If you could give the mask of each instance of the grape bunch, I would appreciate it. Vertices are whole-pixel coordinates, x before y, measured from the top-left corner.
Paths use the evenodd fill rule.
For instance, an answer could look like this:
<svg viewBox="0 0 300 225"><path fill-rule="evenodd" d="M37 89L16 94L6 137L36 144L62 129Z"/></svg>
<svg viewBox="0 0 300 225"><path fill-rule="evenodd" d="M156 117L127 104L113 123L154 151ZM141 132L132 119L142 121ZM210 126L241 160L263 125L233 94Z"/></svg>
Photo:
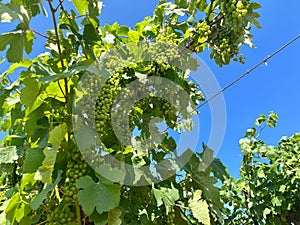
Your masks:
<svg viewBox="0 0 300 225"><path fill-rule="evenodd" d="M106 83L101 90L96 101L95 115L95 119L96 129L100 136L104 134L104 133L108 133L112 128L111 127L111 109L115 99L121 89L120 85L121 77L122 77L121 73L115 73Z"/></svg>
<svg viewBox="0 0 300 225"><path fill-rule="evenodd" d="M148 49L146 49L146 54L150 57L149 59L157 64L161 65L167 69L171 67L173 61L180 58L179 49L178 47L179 45L180 40L177 35L172 29L172 28L167 27L165 31L157 35L156 39L157 40L151 43L150 42Z"/></svg>
<svg viewBox="0 0 300 225"><path fill-rule="evenodd" d="M249 0L233 0L231 1L223 1L220 6L220 12L223 17L222 22L222 26L218 24L218 35L216 41L215 39L213 43L209 43L212 50L211 55L215 60L218 65L229 64L232 57L234 61L239 61L244 64L244 59L243 55L238 55L240 46L245 42L244 38L246 34L245 30L249 29L247 22L244 22L244 18L248 15Z"/></svg>
<svg viewBox="0 0 300 225"><path fill-rule="evenodd" d="M48 223L47 221L46 225L66 225L71 223L69 222L73 222L76 221L75 213L73 211L75 210L71 207L73 206L66 206L66 205L63 207L60 206L55 208L52 212L48 214L47 219Z"/></svg>
<svg viewBox="0 0 300 225"><path fill-rule="evenodd" d="M233 26L234 27L240 27L243 21L242 20L247 14L248 12L249 2L248 0L244 1L246 0L233 0L231 1L225 1L221 3L221 9L225 16L227 20L227 22L231 23Z"/></svg>
<svg viewBox="0 0 300 225"><path fill-rule="evenodd" d="M67 168L66 175L64 190L64 200L67 201L77 201L78 197L77 195L78 191L78 188L76 187L76 183L78 179L86 174L87 163L85 161L82 155L77 151L76 150L71 159L67 164Z"/></svg>
<svg viewBox="0 0 300 225"><path fill-rule="evenodd" d="M204 51L206 47L206 42L209 37L211 34L211 28L207 23L206 21L202 21L202 22L197 23L195 28L193 31L193 36L194 34L193 40L197 40L197 43L195 47L195 51L199 53L200 52Z"/></svg>

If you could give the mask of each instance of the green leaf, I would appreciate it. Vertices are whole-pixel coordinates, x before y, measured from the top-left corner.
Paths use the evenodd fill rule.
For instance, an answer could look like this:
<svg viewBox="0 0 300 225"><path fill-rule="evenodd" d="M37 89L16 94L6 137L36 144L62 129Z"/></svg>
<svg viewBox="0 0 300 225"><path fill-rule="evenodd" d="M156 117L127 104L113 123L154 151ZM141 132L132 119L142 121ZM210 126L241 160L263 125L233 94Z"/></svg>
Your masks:
<svg viewBox="0 0 300 225"><path fill-rule="evenodd" d="M210 166L212 169L212 171L215 177L219 179L223 182L230 177L229 171L227 169L223 164L220 159L217 159L217 158L213 160Z"/></svg>
<svg viewBox="0 0 300 225"><path fill-rule="evenodd" d="M30 184L32 187L36 182L36 180L34 178L34 173L30 174L23 175L23 176L21 180L20 190L25 190L23 189L27 186L26 185Z"/></svg>
<svg viewBox="0 0 300 225"><path fill-rule="evenodd" d="M53 145L53 148L59 149L58 148L64 138L67 131L67 125L64 123L57 126L50 132L49 137L49 143Z"/></svg>
<svg viewBox="0 0 300 225"><path fill-rule="evenodd" d="M202 162L201 163L199 167L200 172L201 171L205 169L212 163L213 159L214 151L207 146L203 145L203 148L204 150L201 157Z"/></svg>
<svg viewBox="0 0 300 225"><path fill-rule="evenodd" d="M111 169L111 165L107 164L103 164L101 165L94 170L106 178L114 182L120 182L124 180L125 176L125 172L116 167L112 168Z"/></svg>
<svg viewBox="0 0 300 225"><path fill-rule="evenodd" d="M193 198L189 200L189 207L190 207L194 217L201 223L205 225L210 225L210 220L209 209L208 205L206 201L202 199L202 191L200 190L196 190L193 194Z"/></svg>
<svg viewBox="0 0 300 225"><path fill-rule="evenodd" d="M21 102L27 106L27 107L31 108L36 99L39 94L39 85L37 81L32 77L28 77L22 82L25 84L25 88L22 89L21 92L20 96Z"/></svg>
<svg viewBox="0 0 300 225"><path fill-rule="evenodd" d="M30 71L38 75L49 76L54 75L55 73L52 69L48 64L46 64L39 62L35 62L31 65L30 70Z"/></svg>
<svg viewBox="0 0 300 225"><path fill-rule="evenodd" d="M285 192L286 189L286 185L280 185L279 191L281 192Z"/></svg>
<svg viewBox="0 0 300 225"><path fill-rule="evenodd" d="M27 11L28 9L28 13L33 17L39 14L40 14L39 3L43 2L41 1L43 0L11 0L11 3L14 3L24 6ZM41 7L43 7L42 4Z"/></svg>
<svg viewBox="0 0 300 225"><path fill-rule="evenodd" d="M11 22L18 19L18 15L11 9L10 8L8 4L3 4L1 1L0 3L0 22Z"/></svg>
<svg viewBox="0 0 300 225"><path fill-rule="evenodd" d="M26 152L24 164L23 169L23 173L33 173L37 171L38 169L42 164L45 157L45 156L43 153L42 149L28 149Z"/></svg>
<svg viewBox="0 0 300 225"><path fill-rule="evenodd" d="M33 107L35 109L30 109L26 108L26 115L25 119L26 121L25 126L25 130L27 133L28 134L32 135L33 131L36 129L40 128L44 128L42 125L38 124L38 121L45 116L45 111L47 111L49 106L48 104L44 103L43 104L38 106L37 108Z"/></svg>
<svg viewBox="0 0 300 225"><path fill-rule="evenodd" d="M88 12L88 5L89 1L87 0L70 0L72 3L73 1L73 3L77 10L81 15L83 15Z"/></svg>
<svg viewBox="0 0 300 225"><path fill-rule="evenodd" d="M16 146L7 146L9 147L4 147L0 148L0 164L14 163L14 161L18 159L17 149Z"/></svg>
<svg viewBox="0 0 300 225"><path fill-rule="evenodd" d="M122 220L120 218L121 214L122 216L122 211L118 209L112 209L114 210L110 210L108 213L108 224L111 225L120 225L122 224Z"/></svg>
<svg viewBox="0 0 300 225"><path fill-rule="evenodd" d="M42 164L38 169L35 175L35 179L42 181L44 183L52 183L52 173L54 169L54 165L56 160L57 153L57 149L56 148L46 147L43 152L45 156L44 160L43 160Z"/></svg>
<svg viewBox="0 0 300 225"><path fill-rule="evenodd" d="M52 175L54 168L55 163L58 150L59 147L67 131L67 127L66 124L61 124L53 129L50 133L49 136L49 143L52 144L52 147L46 147L43 152L45 156L45 157L42 164L38 169L35 175L35 179L40 180L44 183L51 183L52 181Z"/></svg>
<svg viewBox="0 0 300 225"><path fill-rule="evenodd" d="M92 223L93 221L95 225L107 225L108 215L108 213L105 213L99 214L96 212L93 213L93 214L89 216L89 220L90 219Z"/></svg>
<svg viewBox="0 0 300 225"><path fill-rule="evenodd" d="M15 213L16 215L16 221L19 222L31 212L31 210L30 206L27 206L29 205L23 203L16 211Z"/></svg>
<svg viewBox="0 0 300 225"><path fill-rule="evenodd" d="M257 9L261 8L261 5L259 3L255 2L251 2L249 8L253 9Z"/></svg>
<svg viewBox="0 0 300 225"><path fill-rule="evenodd" d="M17 63L14 63L11 65L9 67L5 72L5 74L10 74L14 73L15 69L22 67L27 68L29 68L31 66L32 62L32 61L27 59L23 59L23 60Z"/></svg>
<svg viewBox="0 0 300 225"><path fill-rule="evenodd" d="M120 186L106 180L101 180L96 184L90 176L84 176L79 179L77 183L77 187L83 189L78 192L78 199L80 204L83 208L84 212L89 216L93 213L94 209L100 214L104 212L107 212L117 207L119 203L120 199Z"/></svg>
<svg viewBox="0 0 300 225"><path fill-rule="evenodd" d="M20 225L31 225L32 224L31 221L32 223L32 218L30 217L24 217L26 218L22 218L21 222L20 220Z"/></svg>
<svg viewBox="0 0 300 225"><path fill-rule="evenodd" d="M127 36L129 31L129 28L126 26L120 26L117 32L117 35L120 36Z"/></svg>
<svg viewBox="0 0 300 225"><path fill-rule="evenodd" d="M259 126L266 121L266 116L263 114L261 114L259 118L256 119L254 124L257 126Z"/></svg>
<svg viewBox="0 0 300 225"><path fill-rule="evenodd" d="M43 189L35 198L30 204L30 207L34 210L38 209L39 207L42 203L47 197L48 193L53 190L56 185L60 182L61 178L62 171L59 171L56 179L53 184L45 184L45 187Z"/></svg>
<svg viewBox="0 0 300 225"><path fill-rule="evenodd" d="M171 188L168 188L162 187L159 189L154 189L152 190L155 198L157 202L157 206L159 207L160 206L164 203L167 206L172 206L176 203L174 202L179 199L179 193L177 189L175 187L174 189L173 183Z"/></svg>
<svg viewBox="0 0 300 225"><path fill-rule="evenodd" d="M176 221L176 225L189 225L189 224L184 215L183 215L180 207L176 206L174 210L175 214L175 218L174 221Z"/></svg>
<svg viewBox="0 0 300 225"><path fill-rule="evenodd" d="M250 23L256 27L258 28L262 28L261 24L259 22L256 18L258 18L261 16L256 12L250 12L246 14L245 19Z"/></svg>
<svg viewBox="0 0 300 225"><path fill-rule="evenodd" d="M6 4L0 3L0 22L10 22L18 19L20 22L17 27L18 29L22 29L24 31L28 30L29 26L29 22L30 18L28 12L24 7L22 4L15 4L9 3L11 4Z"/></svg>
<svg viewBox="0 0 300 225"><path fill-rule="evenodd" d="M7 33L1 34L0 37L0 51L4 51L9 44L9 48L6 52L6 56L9 62L20 62L23 58L23 52L25 49L28 54L31 53L33 41L33 36L29 33L32 31L28 31L24 32L21 30L18 30Z"/></svg>
<svg viewBox="0 0 300 225"><path fill-rule="evenodd" d="M267 126L270 127L274 127L272 128L276 127L278 120L278 115L276 113L272 112L270 112L267 120Z"/></svg>
<svg viewBox="0 0 300 225"><path fill-rule="evenodd" d="M14 194L10 200L8 205L5 210L6 216L6 217L9 221L13 221L14 220L16 215L16 211L20 205L21 203L21 201L19 193L18 192Z"/></svg>

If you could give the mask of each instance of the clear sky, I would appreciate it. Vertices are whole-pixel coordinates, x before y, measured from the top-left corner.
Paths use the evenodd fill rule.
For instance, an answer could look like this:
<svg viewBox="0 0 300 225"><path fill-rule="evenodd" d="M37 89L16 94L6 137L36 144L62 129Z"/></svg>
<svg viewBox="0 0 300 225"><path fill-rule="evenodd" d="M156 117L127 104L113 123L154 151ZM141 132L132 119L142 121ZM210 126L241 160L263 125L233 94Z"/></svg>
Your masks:
<svg viewBox="0 0 300 225"><path fill-rule="evenodd" d="M300 59L299 55L300 51L300 38L299 40L269 61L267 66L262 66L253 72L247 77L239 82L224 93L226 103L227 117L227 127L224 141L218 155L234 176L238 176L241 159L241 154L238 147L238 141L243 135L246 129L252 126L253 122L258 115L262 113L266 114L272 110L279 114L279 123L277 129L266 130L261 137L269 144L276 144L280 137L284 135L288 136L300 131ZM263 7L258 11L261 15L260 21L263 27L262 29L253 29L255 49L244 47L242 51L246 58L246 64L232 63L228 66L220 67L216 66L213 61L209 59L209 51L199 55L209 66L215 75L222 88L243 73L291 39L300 33L300 22L298 14L300 7L300 0L273 1L257 0ZM146 16L151 15L157 1L121 0L117 0L111 1L105 0L102 14L100 18L102 24L118 22L123 25L132 26ZM209 112L208 107L204 107L201 111L201 137L205 142L209 134L207 121L209 117ZM31 26L38 31L44 32L47 27L51 27L51 24L46 20L38 20L34 19ZM44 51L43 47L44 41L41 37L37 37L33 51L32 56L36 56ZM12 27L7 24L0 24L0 32L9 31ZM3 72L7 67L7 63L0 65L0 71Z"/></svg>

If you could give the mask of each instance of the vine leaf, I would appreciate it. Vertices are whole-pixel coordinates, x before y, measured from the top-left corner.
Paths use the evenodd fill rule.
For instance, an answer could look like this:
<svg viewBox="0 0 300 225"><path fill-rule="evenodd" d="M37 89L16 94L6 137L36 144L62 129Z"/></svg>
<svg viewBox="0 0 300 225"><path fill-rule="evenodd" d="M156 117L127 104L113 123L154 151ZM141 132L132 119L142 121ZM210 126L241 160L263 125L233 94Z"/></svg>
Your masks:
<svg viewBox="0 0 300 225"><path fill-rule="evenodd" d="M10 8L7 4L0 3L0 22L11 22L18 19L18 15L11 9Z"/></svg>
<svg viewBox="0 0 300 225"><path fill-rule="evenodd" d="M23 168L23 173L33 173L37 171L37 170L42 164L45 157L42 150L40 149L29 149L26 151L26 155Z"/></svg>
<svg viewBox="0 0 300 225"><path fill-rule="evenodd" d="M108 178L108 177L114 182L119 182L124 180L125 176L126 175L124 171L116 167L112 168L109 164L103 164L101 165L94 170L103 176ZM101 170L101 174L100 172Z"/></svg>
<svg viewBox="0 0 300 225"><path fill-rule="evenodd" d="M13 221L15 218L16 217L15 212L19 207L21 203L20 195L19 193L15 193L11 198L8 205L7 206L5 210L6 218L7 219L11 221Z"/></svg>
<svg viewBox="0 0 300 225"><path fill-rule="evenodd" d="M42 203L47 197L48 193L53 190L56 185L60 182L61 178L62 171L60 171L59 170L58 175L54 183L52 184L45 184L45 188L40 192L30 204L30 207L34 210L38 209L39 207Z"/></svg>
<svg viewBox="0 0 300 225"><path fill-rule="evenodd" d="M67 125L64 123L56 127L50 132L49 137L49 143L53 145L53 148L58 149L59 146L64 138L65 135L67 131Z"/></svg>
<svg viewBox="0 0 300 225"><path fill-rule="evenodd" d="M18 62L22 61L23 57L23 51L25 50L27 54L30 54L32 50L33 41L34 37L33 32L28 30L25 32L21 30L18 30L6 33L0 35L0 51L4 51L7 47L9 44L9 48L6 52L6 56L9 62Z"/></svg>
<svg viewBox="0 0 300 225"><path fill-rule="evenodd" d="M247 13L246 17L245 15L245 20L246 18L249 22L250 23L253 25L258 28L262 28L262 27L260 23L257 19L258 18L261 16L256 12L250 12L252 13Z"/></svg>
<svg viewBox="0 0 300 225"><path fill-rule="evenodd" d="M22 82L25 84L25 88L22 89L20 96L21 102L25 104L27 107L31 108L37 97L39 93L39 86L37 81L32 77L29 77Z"/></svg>
<svg viewBox="0 0 300 225"><path fill-rule="evenodd" d="M0 148L0 164L14 163L14 161L18 159L17 149L16 146L10 146L6 147Z"/></svg>
<svg viewBox="0 0 300 225"><path fill-rule="evenodd" d="M38 169L35 175L35 179L42 181L44 183L51 183L52 181L52 173L54 169L54 165L56 160L57 151L58 150L50 147L46 147L43 152L45 156L45 157L42 164Z"/></svg>
<svg viewBox="0 0 300 225"><path fill-rule="evenodd" d="M90 219L92 223L93 221L95 225L107 225L108 215L107 211L106 213L102 213L101 215L96 212L93 213L93 214L89 216L89 220Z"/></svg>
<svg viewBox="0 0 300 225"><path fill-rule="evenodd" d="M0 3L0 22L10 22L15 20L19 20L20 22L17 27L18 29L22 29L24 31L28 29L29 27L30 16L29 16L28 12L24 7L23 5L13 4L6 4Z"/></svg>
<svg viewBox="0 0 300 225"><path fill-rule="evenodd" d="M229 172L222 162L221 161L220 159L216 158L212 161L212 162L210 166L212 169L212 171L215 177L219 179L223 182L230 177Z"/></svg>
<svg viewBox="0 0 300 225"><path fill-rule="evenodd" d="M175 201L179 199L179 193L177 189L172 185L172 188L168 188L162 187L159 189L153 189L153 193L155 198L157 202L157 206L159 207L160 206L164 203L167 206L171 206L175 204Z"/></svg>
<svg viewBox="0 0 300 225"><path fill-rule="evenodd" d="M201 199L202 193L202 191L200 190L196 190L193 194L193 198L189 200L189 207L190 207L194 217L201 223L205 225L210 225L210 221L209 208L207 203L205 200Z"/></svg>
<svg viewBox="0 0 300 225"><path fill-rule="evenodd" d="M67 131L67 127L66 124L61 124L53 129L50 133L49 136L49 143L52 144L52 147L46 147L43 152L45 156L45 157L42 164L38 169L38 170L35 175L35 179L40 180L44 183L52 183L52 175L54 168L55 163L58 149L60 144L64 138L65 135Z"/></svg>
<svg viewBox="0 0 300 225"><path fill-rule="evenodd" d="M72 0L72 1L78 12L82 15L84 15L87 11L88 13L88 0Z"/></svg>
<svg viewBox="0 0 300 225"><path fill-rule="evenodd" d="M93 213L94 209L100 214L111 210L117 207L119 203L120 199L120 186L116 185L109 181L105 180L101 180L96 184L90 176L85 176L80 178L77 182L77 187L83 189L78 192L78 199L80 204L83 208L84 212L89 216Z"/></svg>
<svg viewBox="0 0 300 225"><path fill-rule="evenodd" d="M110 210L108 213L108 224L111 225L120 225L122 224L122 220L120 218L121 214L122 216L122 211L118 209L112 209L114 210Z"/></svg>

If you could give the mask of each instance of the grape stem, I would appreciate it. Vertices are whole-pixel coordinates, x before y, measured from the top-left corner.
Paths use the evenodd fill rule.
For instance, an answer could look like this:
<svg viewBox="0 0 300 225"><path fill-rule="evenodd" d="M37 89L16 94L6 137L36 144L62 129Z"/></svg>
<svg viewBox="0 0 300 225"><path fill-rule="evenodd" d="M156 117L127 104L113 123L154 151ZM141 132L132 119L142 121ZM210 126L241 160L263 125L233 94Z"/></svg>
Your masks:
<svg viewBox="0 0 300 225"><path fill-rule="evenodd" d="M81 214L80 207L78 202L76 202L76 209L77 223L79 225L81 225Z"/></svg>

